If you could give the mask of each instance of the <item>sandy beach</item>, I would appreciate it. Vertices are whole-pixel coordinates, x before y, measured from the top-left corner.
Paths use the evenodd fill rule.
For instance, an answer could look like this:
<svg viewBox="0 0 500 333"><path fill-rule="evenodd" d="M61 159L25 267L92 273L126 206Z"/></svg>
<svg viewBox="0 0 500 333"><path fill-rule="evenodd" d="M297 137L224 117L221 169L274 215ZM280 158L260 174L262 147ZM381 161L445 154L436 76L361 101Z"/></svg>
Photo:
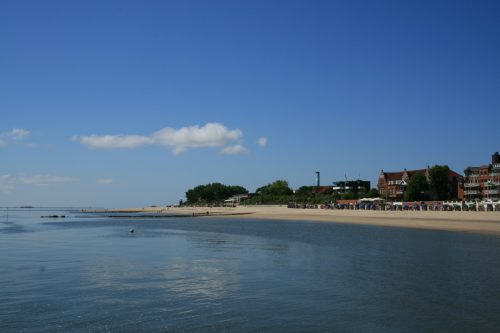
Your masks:
<svg viewBox="0 0 500 333"><path fill-rule="evenodd" d="M107 212L125 212L174 214L184 216L203 216L208 217L253 219L270 220L306 221L314 222L357 224L378 226L411 228L481 233L486 234L500 234L500 212L473 212L451 211L388 211L354 210L306 209L294 209L283 206L240 206L238 207L161 207L133 208L111 210Z"/></svg>

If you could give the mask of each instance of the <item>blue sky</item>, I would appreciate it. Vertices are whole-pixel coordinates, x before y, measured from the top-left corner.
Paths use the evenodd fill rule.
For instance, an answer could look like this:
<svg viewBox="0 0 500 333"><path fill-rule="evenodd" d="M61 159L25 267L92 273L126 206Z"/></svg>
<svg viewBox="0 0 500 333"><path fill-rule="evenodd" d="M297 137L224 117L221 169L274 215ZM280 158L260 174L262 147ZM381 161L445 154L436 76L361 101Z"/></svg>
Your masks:
<svg viewBox="0 0 500 333"><path fill-rule="evenodd" d="M189 187L212 182L246 186L250 191L277 179L287 179L293 188L314 183L314 171L321 171L323 185L347 177L376 180L381 169L388 171L445 163L460 173L466 166L489 163L492 152L500 150L500 3L496 1L77 1L1 1L0 12L0 206L13 205L143 206L178 202Z"/></svg>

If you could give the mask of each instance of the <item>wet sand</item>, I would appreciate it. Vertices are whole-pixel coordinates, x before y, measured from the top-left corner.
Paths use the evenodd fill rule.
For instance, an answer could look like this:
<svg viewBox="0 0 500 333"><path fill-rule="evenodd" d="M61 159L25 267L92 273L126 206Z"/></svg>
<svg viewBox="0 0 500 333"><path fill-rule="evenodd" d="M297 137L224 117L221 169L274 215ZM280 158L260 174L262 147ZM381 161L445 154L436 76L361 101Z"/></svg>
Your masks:
<svg viewBox="0 0 500 333"><path fill-rule="evenodd" d="M240 206L238 207L185 207L179 208L165 207L132 208L113 210L107 210L107 212L118 212L153 213L186 216L227 217L235 217L245 219L278 220L322 222L370 225L376 226L397 227L468 232L500 235L500 212L422 211L391 211L310 209L294 209L283 206Z"/></svg>

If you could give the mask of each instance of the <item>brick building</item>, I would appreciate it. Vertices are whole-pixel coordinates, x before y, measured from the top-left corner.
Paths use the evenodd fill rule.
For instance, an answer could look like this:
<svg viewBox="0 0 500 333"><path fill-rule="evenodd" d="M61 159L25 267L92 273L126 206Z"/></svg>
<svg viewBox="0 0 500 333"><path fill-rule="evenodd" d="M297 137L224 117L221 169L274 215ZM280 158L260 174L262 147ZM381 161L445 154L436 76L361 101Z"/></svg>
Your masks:
<svg viewBox="0 0 500 333"><path fill-rule="evenodd" d="M410 170L406 170L395 172L385 172L381 170L377 184L377 189L378 187L380 197L389 200L399 201L403 200L405 189L410 179L414 174L419 173L424 174L428 182L430 181L430 169L428 166L426 169ZM449 194L450 198L457 198L461 201L463 199L462 176L454 171L450 170L448 175L449 185Z"/></svg>
<svg viewBox="0 0 500 333"><path fill-rule="evenodd" d="M496 201L500 200L500 154L497 152L492 155L492 164L473 167L469 167L464 170L464 192L466 200L488 200L488 199Z"/></svg>

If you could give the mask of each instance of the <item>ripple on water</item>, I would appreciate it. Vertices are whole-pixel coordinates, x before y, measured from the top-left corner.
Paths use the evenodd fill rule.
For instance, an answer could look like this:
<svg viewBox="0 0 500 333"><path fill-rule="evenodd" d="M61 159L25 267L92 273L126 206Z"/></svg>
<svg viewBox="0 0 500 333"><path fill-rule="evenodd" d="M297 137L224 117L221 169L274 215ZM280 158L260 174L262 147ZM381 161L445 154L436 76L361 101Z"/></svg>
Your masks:
<svg viewBox="0 0 500 333"><path fill-rule="evenodd" d="M218 332L222 331L255 332L354 331L358 332L471 331L493 331L500 326L498 310L500 303L500 237L482 235L327 224L205 219L123 220L90 219L83 217L65 221L49 222L34 219L18 220L15 225L31 229L31 233L0 234L0 331L5 332L194 332ZM131 236L128 232L130 227L137 231Z"/></svg>

